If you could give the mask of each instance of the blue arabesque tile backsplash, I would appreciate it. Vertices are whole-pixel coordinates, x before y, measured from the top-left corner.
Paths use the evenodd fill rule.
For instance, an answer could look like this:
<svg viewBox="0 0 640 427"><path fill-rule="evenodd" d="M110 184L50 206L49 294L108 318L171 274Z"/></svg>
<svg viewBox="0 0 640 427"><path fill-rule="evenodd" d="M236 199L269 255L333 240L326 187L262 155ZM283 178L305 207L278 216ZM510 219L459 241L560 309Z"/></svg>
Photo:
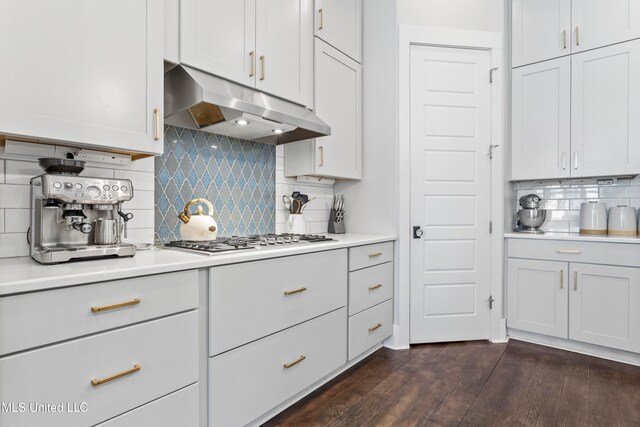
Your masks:
<svg viewBox="0 0 640 427"><path fill-rule="evenodd" d="M165 153L155 159L155 222L156 238L164 242L180 239L178 214L189 200L196 198L205 198L214 205L214 217L218 225L218 236L261 234L275 232L275 150L274 146L198 131L171 126L165 126Z"/></svg>

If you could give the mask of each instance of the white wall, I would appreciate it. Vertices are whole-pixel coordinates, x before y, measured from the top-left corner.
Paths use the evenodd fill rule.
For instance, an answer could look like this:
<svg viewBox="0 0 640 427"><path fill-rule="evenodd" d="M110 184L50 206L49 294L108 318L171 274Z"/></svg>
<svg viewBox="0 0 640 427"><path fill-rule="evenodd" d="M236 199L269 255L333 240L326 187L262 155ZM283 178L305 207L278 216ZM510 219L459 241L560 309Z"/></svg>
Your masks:
<svg viewBox="0 0 640 427"><path fill-rule="evenodd" d="M23 256L29 255L29 249L26 239L26 233L30 223L30 178L44 173L37 163L37 156L4 154L4 146L0 146L0 258ZM82 174L86 176L131 179L133 184L134 196L132 200L123 204L123 209L127 212L132 212L134 217L128 225L128 241L136 243L153 243L154 235L154 158L150 157L132 163L125 167L96 163L88 163Z"/></svg>
<svg viewBox="0 0 640 427"><path fill-rule="evenodd" d="M397 19L399 24L447 27L484 31L503 31L503 8L504 0L397 0Z"/></svg>

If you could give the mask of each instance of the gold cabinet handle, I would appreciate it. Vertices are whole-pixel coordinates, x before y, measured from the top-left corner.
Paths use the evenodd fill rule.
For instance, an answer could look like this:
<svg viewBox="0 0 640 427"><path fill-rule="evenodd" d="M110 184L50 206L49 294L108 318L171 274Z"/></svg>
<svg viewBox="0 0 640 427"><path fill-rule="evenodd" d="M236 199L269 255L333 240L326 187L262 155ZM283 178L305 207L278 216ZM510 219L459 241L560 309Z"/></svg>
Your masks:
<svg viewBox="0 0 640 427"><path fill-rule="evenodd" d="M384 285L380 284L375 284L375 285L368 287L369 291L372 291L380 288Z"/></svg>
<svg viewBox="0 0 640 427"><path fill-rule="evenodd" d="M261 75L260 79L261 81L265 79L265 59L264 55L262 55L260 56L261 66Z"/></svg>
<svg viewBox="0 0 640 427"><path fill-rule="evenodd" d="M155 125L154 140L159 140L160 138L160 108L154 108L155 121Z"/></svg>
<svg viewBox="0 0 640 427"><path fill-rule="evenodd" d="M368 331L371 332L372 332L380 328L381 326L382 328L382 324L380 323L379 323L374 326L369 328Z"/></svg>
<svg viewBox="0 0 640 427"><path fill-rule="evenodd" d="M574 271L574 291L577 291L578 281L578 272L576 271Z"/></svg>
<svg viewBox="0 0 640 427"><path fill-rule="evenodd" d="M560 289L563 289L563 275L564 271L562 270L560 270Z"/></svg>
<svg viewBox="0 0 640 427"><path fill-rule="evenodd" d="M249 53L251 65L249 77L254 77L255 73L255 53L256 52L252 51Z"/></svg>
<svg viewBox="0 0 640 427"><path fill-rule="evenodd" d="M580 254L581 252L581 250L559 250L561 249L557 250L557 253L562 254Z"/></svg>
<svg viewBox="0 0 640 427"><path fill-rule="evenodd" d="M107 377L103 379L92 379L91 382L92 386L96 387L103 384L107 383L122 377L132 374L141 370L141 366L137 364L132 368L124 371L114 375Z"/></svg>
<svg viewBox="0 0 640 427"><path fill-rule="evenodd" d="M301 287L293 290L288 290L284 291L284 295L287 296L303 292L307 290L307 288L305 287Z"/></svg>
<svg viewBox="0 0 640 427"><path fill-rule="evenodd" d="M578 46L580 44L579 37L579 28L577 25L575 30L576 36L576 45Z"/></svg>
<svg viewBox="0 0 640 427"><path fill-rule="evenodd" d="M578 151L574 152L574 169L578 170L578 152L576 152Z"/></svg>
<svg viewBox="0 0 640 427"><path fill-rule="evenodd" d="M323 28L323 8L320 8L318 12L319 12L319 28L317 29L322 30Z"/></svg>
<svg viewBox="0 0 640 427"><path fill-rule="evenodd" d="M307 358L303 355L302 354L299 358L292 362L283 364L283 367L287 369L288 369L296 365L306 359Z"/></svg>
<svg viewBox="0 0 640 427"><path fill-rule="evenodd" d="M129 306L137 305L141 303L141 299L135 298L132 300L112 305L99 307L97 306L93 306L92 305L91 310L93 313L97 313L116 309Z"/></svg>
<svg viewBox="0 0 640 427"><path fill-rule="evenodd" d="M381 252L374 252L376 253L372 253L368 255L370 257L368 258L378 257L384 254Z"/></svg>
<svg viewBox="0 0 640 427"><path fill-rule="evenodd" d="M323 146L319 146L320 159L319 166L323 166L324 164L324 150Z"/></svg>
<svg viewBox="0 0 640 427"><path fill-rule="evenodd" d="M567 31L565 30L564 29L562 34L563 40L563 49L566 49L567 47Z"/></svg>

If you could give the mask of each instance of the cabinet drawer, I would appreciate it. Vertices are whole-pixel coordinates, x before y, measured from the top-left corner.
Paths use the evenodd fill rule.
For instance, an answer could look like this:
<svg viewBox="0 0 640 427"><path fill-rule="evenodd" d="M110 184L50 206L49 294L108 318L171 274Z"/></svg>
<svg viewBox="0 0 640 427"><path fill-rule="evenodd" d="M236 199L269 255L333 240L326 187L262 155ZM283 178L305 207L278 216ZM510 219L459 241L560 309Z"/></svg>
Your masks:
<svg viewBox="0 0 640 427"><path fill-rule="evenodd" d="M353 315L393 297L393 262L386 263L352 272L349 273L349 315Z"/></svg>
<svg viewBox="0 0 640 427"><path fill-rule="evenodd" d="M388 262L393 260L393 242L386 242L350 248L349 249L349 272L363 268Z"/></svg>
<svg viewBox="0 0 640 427"><path fill-rule="evenodd" d="M210 425L217 426L235 426L244 425L262 415L324 377L341 366L346 362L346 309L342 308L325 315L210 359L209 380L210 393L209 402L211 408Z"/></svg>
<svg viewBox="0 0 640 427"><path fill-rule="evenodd" d="M2 383L0 394L0 402L43 402L86 403L87 412L81 413L59 413L36 412L16 413L0 411L0 425L18 427L22 426L51 425L52 416L57 426L84 426L96 424L188 385L198 380L198 311L194 311L113 331L0 359L0 376ZM102 380L130 370L139 365L139 370L97 386L92 385L92 380Z"/></svg>
<svg viewBox="0 0 640 427"><path fill-rule="evenodd" d="M196 269L166 274L148 276L56 290L0 298L0 355L9 353L130 324L191 309L198 308L198 279ZM109 310L109 306L134 302L138 303ZM106 309L99 311L92 310L93 307Z"/></svg>
<svg viewBox="0 0 640 427"><path fill-rule="evenodd" d="M211 268L210 276L210 355L215 355L344 306L347 299L347 249L343 249Z"/></svg>
<svg viewBox="0 0 640 427"><path fill-rule="evenodd" d="M98 425L100 427L120 427L143 426L164 427L187 426L197 426L199 422L198 388L198 384L194 384L183 389L122 415L105 422Z"/></svg>
<svg viewBox="0 0 640 427"><path fill-rule="evenodd" d="M558 261L593 263L640 267L640 244L628 243L609 243L555 240L513 239L508 239L507 257L518 258L540 259Z"/></svg>
<svg viewBox="0 0 640 427"><path fill-rule="evenodd" d="M381 342L392 334L393 312L393 300L389 300L349 318L349 361L361 354L368 349Z"/></svg>

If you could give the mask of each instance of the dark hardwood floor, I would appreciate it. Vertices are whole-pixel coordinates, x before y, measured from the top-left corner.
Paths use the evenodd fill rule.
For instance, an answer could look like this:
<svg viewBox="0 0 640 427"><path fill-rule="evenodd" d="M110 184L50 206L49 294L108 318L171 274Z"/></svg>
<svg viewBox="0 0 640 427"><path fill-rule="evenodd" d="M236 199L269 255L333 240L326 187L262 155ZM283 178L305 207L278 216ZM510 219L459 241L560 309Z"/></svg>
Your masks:
<svg viewBox="0 0 640 427"><path fill-rule="evenodd" d="M640 367L628 365L513 340L508 344L490 344L486 342L469 342L413 346L410 350L394 351L383 348L265 424L269 426L524 426L640 426Z"/></svg>

